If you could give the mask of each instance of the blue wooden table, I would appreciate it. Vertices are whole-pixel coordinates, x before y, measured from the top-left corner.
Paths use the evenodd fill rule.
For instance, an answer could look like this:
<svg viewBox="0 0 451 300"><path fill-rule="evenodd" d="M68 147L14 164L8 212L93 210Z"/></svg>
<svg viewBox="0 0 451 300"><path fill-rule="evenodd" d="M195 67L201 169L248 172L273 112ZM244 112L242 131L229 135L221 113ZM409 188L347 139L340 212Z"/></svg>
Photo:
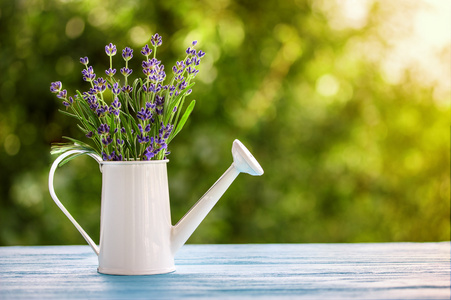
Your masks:
<svg viewBox="0 0 451 300"><path fill-rule="evenodd" d="M261 244L239 245L185 245L176 256L176 271L170 274L145 276L115 276L99 274L96 270L97 258L88 246L0 247L0 299L58 298L109 299L154 298L160 299L189 298L197 299L202 298L253 298L338 299L450 299L450 242L436 243L327 244Z"/></svg>

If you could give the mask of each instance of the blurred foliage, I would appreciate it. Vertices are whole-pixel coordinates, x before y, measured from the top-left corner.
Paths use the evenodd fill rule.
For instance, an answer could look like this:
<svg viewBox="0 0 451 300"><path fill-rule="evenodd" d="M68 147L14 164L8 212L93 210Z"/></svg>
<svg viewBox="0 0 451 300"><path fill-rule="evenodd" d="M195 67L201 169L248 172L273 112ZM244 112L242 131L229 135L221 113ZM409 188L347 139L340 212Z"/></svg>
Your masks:
<svg viewBox="0 0 451 300"><path fill-rule="evenodd" d="M387 20L409 15L408 10L415 9L408 1L372 2L364 23L354 25L338 18L339 5L332 1L287 0L253 1L226 0L152 1L137 0L125 1L16 0L1 2L0 11L0 223L0 245L63 244L83 244L84 240L51 200L47 186L48 171L53 160L49 153L51 142L61 141L62 134L83 138L73 122L56 111L62 105L49 91L50 82L60 80L71 91L83 87L79 57L88 56L98 73L106 67L108 61L103 47L111 41L121 49L128 45L135 49L134 64L140 65L139 50L156 31L164 37L159 56L168 70L192 40L199 40L199 48L207 53L191 97L198 100L194 113L184 130L171 144L171 154L168 168L173 222L177 221L232 163L230 150L233 139L238 138L251 150L266 172L262 177L240 176L190 239L190 243L442 241L450 238L449 135L450 91L438 92L438 85L422 82L414 69L406 69L394 83L381 66L391 46L387 41L387 33L395 29ZM98 237L101 176L95 161L83 156L57 170L56 190L65 205L97 242Z"/></svg>

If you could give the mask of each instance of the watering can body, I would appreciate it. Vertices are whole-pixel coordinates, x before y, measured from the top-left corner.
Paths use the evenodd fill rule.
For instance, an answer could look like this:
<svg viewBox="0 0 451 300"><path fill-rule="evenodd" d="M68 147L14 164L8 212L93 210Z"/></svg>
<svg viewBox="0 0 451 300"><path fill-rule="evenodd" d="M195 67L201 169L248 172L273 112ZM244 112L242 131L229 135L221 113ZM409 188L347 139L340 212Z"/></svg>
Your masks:
<svg viewBox="0 0 451 300"><path fill-rule="evenodd" d="M167 161L154 161L150 162L128 162L120 163L114 162L102 163L102 190L100 236L99 251L99 266L98 271L102 273L132 275L169 273L175 270L174 261L174 254L171 248L171 231L172 227L170 209L166 165Z"/></svg>
<svg viewBox="0 0 451 300"><path fill-rule="evenodd" d="M60 162L69 156L81 152L76 150L68 151L56 159L51 168L49 178L49 189L53 200L79 231L98 256L99 264L98 271L101 273L119 275L145 275L169 273L175 270L174 257L177 251L186 241L238 175L243 172L253 175L262 175L263 171L258 163L244 146L239 141L235 140L232 149L234 161L230 167L177 224L173 226L171 221L167 169L168 160L150 161L103 162L97 155L89 154L99 163L102 174L102 190L99 247L88 235L67 210L55 194L53 184L55 171Z"/></svg>

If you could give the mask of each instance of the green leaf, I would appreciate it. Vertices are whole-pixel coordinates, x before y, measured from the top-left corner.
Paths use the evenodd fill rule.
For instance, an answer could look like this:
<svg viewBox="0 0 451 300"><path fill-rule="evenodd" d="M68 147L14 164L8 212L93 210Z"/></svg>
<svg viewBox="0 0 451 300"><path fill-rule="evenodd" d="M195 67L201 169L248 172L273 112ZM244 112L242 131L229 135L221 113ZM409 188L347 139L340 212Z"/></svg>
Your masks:
<svg viewBox="0 0 451 300"><path fill-rule="evenodd" d="M191 113L194 108L195 104L195 100L192 100L188 107L187 108L180 121L177 125L176 128L171 134L170 138L168 139L168 143L182 130L185 124Z"/></svg>
<svg viewBox="0 0 451 300"><path fill-rule="evenodd" d="M82 151L82 153L76 153L72 155L69 156L60 162L59 166L61 166L65 164L74 158L83 155L91 154L95 154L100 156L99 154L94 148L87 144L75 139L67 137L63 137L69 140L73 143L57 143L52 145L51 150L51 154L60 154L73 150Z"/></svg>
<svg viewBox="0 0 451 300"><path fill-rule="evenodd" d="M133 89L132 94L133 92L133 98L131 102L131 104L132 102L134 107L133 108L135 112L139 110L139 106L141 97L141 92L143 83L141 78L136 78L133 84Z"/></svg>
<svg viewBox="0 0 451 300"><path fill-rule="evenodd" d="M68 117L72 117L78 120L79 120L79 117L76 115L60 109L58 109L58 111L65 115L70 116Z"/></svg>
<svg viewBox="0 0 451 300"><path fill-rule="evenodd" d="M120 114L121 122L127 126L124 126L126 133L126 138L124 138L125 144L128 149L129 149L131 153L136 153L136 147L134 143L133 136L133 135L131 131L133 125L136 125L134 120L131 116L124 114ZM135 127L136 129L133 130L137 130L137 125Z"/></svg>
<svg viewBox="0 0 451 300"><path fill-rule="evenodd" d="M195 83L196 82L193 82L180 92L180 94L176 96L173 100L168 101L168 103L164 108L164 124L167 125L171 115L174 108L175 107L179 105L181 99L185 94ZM180 107L177 109L181 109Z"/></svg>

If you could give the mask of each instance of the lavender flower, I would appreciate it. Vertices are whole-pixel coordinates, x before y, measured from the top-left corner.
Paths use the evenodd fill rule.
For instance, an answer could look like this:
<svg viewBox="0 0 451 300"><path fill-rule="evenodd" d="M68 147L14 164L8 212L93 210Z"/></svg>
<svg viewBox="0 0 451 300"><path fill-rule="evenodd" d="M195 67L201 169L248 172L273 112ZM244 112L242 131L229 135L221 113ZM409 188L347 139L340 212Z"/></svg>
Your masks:
<svg viewBox="0 0 451 300"><path fill-rule="evenodd" d="M72 105L74 100L73 101L73 97L70 96L67 101L63 101L62 104L66 107L68 107Z"/></svg>
<svg viewBox="0 0 451 300"><path fill-rule="evenodd" d="M154 151L153 146L152 147L153 141L150 146L149 146L145 149L144 153L143 153L147 160L149 160L154 157L155 157L155 155Z"/></svg>
<svg viewBox="0 0 451 300"><path fill-rule="evenodd" d="M67 90L61 90L63 91L59 91L57 95L57 98L62 99L66 99L67 95Z"/></svg>
<svg viewBox="0 0 451 300"><path fill-rule="evenodd" d="M197 53L197 57L200 58L202 58L205 54L206 53L201 50L200 49Z"/></svg>
<svg viewBox="0 0 451 300"><path fill-rule="evenodd" d="M124 67L120 69L120 71L122 75L127 77L128 76L132 74L133 70L125 67Z"/></svg>
<svg viewBox="0 0 451 300"><path fill-rule="evenodd" d="M185 65L183 61L177 61L175 67L174 65L172 69L174 73L174 74L178 75L182 74L183 70L184 72L185 66Z"/></svg>
<svg viewBox="0 0 451 300"><path fill-rule="evenodd" d="M127 93L129 93L133 91L133 88L129 85L125 85L127 86L122 87L122 92Z"/></svg>
<svg viewBox="0 0 451 300"><path fill-rule="evenodd" d="M110 129L110 127L106 124L101 124L98 129L98 134L100 135L104 135L109 133Z"/></svg>
<svg viewBox="0 0 451 300"><path fill-rule="evenodd" d="M145 85L143 85L142 88L145 93L149 93L153 91L153 89L152 85L148 85L150 86L148 87Z"/></svg>
<svg viewBox="0 0 451 300"><path fill-rule="evenodd" d="M81 57L80 59L80 63L86 66L87 64L88 66L89 61L88 57Z"/></svg>
<svg viewBox="0 0 451 300"><path fill-rule="evenodd" d="M132 49L128 47L126 47L126 48L122 50L122 56L125 61L126 61L130 60L133 56L133 49Z"/></svg>
<svg viewBox="0 0 451 300"><path fill-rule="evenodd" d="M200 64L200 58L199 58L196 56L195 55L192 59L192 63L197 66Z"/></svg>
<svg viewBox="0 0 451 300"><path fill-rule="evenodd" d="M118 72L113 68L112 57L117 54L117 46L111 43L105 46L105 52L109 57L109 65L105 71L106 79L96 76L93 67L88 65L89 61L88 57L80 57L80 63L85 66L81 73L84 81L89 83L88 87L77 95L70 97L60 81L51 82L50 89L72 115L78 118L80 126L87 138L93 139L92 143L97 147L91 150L101 155L104 160L114 161L135 159L139 160L162 159L169 155L168 144L172 139L174 126L181 126L180 121L186 119L187 112L183 113L185 97L191 93L191 89L187 90L181 98L180 95L192 82L198 71L197 67L205 53L201 50L196 50L197 41L193 41L191 45L186 50L186 57L176 63L172 68L172 72L169 84L164 84L167 75L163 64L156 57L157 50L162 44L162 37L157 33L151 36L149 43L143 47L140 52L145 58L141 65L144 78L135 78L132 85L128 81L133 72L128 63L133 57L133 49L125 47L121 53L126 65L119 70L125 78L122 85L119 80L114 77ZM79 142L65 149L79 149L83 143ZM98 128L92 128L93 124L97 124Z"/></svg>
<svg viewBox="0 0 451 300"><path fill-rule="evenodd" d="M98 117L101 118L99 117L104 117L105 115L109 110L107 105L101 106L103 105L101 105L97 107L96 111L95 111ZM109 132L109 128L108 126L108 130Z"/></svg>
<svg viewBox="0 0 451 300"><path fill-rule="evenodd" d="M165 97L165 96L156 95L155 100L155 105L158 106L162 106L164 105Z"/></svg>
<svg viewBox="0 0 451 300"><path fill-rule="evenodd" d="M109 136L105 136L104 139L103 137L101 141L103 145L107 146L113 142L113 141L112 137L108 135Z"/></svg>
<svg viewBox="0 0 451 300"><path fill-rule="evenodd" d="M111 90L113 94L117 95L119 94L121 90L118 82L114 83L112 87L110 85ZM117 96L115 99L116 102L117 98Z"/></svg>
<svg viewBox="0 0 451 300"><path fill-rule="evenodd" d="M147 109L155 109L156 105L155 103L148 102L147 101L145 105ZM156 97L159 98L161 97L157 95Z"/></svg>
<svg viewBox="0 0 451 300"><path fill-rule="evenodd" d="M120 154L117 155L117 153L116 155L114 151L113 150L112 157L113 155L112 160L115 161L121 161L123 160L123 156Z"/></svg>
<svg viewBox="0 0 451 300"><path fill-rule="evenodd" d="M95 111L96 110L98 106L97 99L96 97L92 95L87 95L89 96L85 98L85 99L87 103L88 104L89 104L90 109Z"/></svg>
<svg viewBox="0 0 451 300"><path fill-rule="evenodd" d="M90 66L86 69L82 70L83 78L86 81L92 81L96 78L96 74L95 74L92 66Z"/></svg>
<svg viewBox="0 0 451 300"><path fill-rule="evenodd" d="M141 135L140 133L137 137L138 142L141 144L145 144L149 142L150 140L148 136L143 136L142 132Z"/></svg>
<svg viewBox="0 0 451 300"><path fill-rule="evenodd" d="M123 158L122 154L116 154L115 151L111 151L113 152L109 155L104 151L102 151L102 159L105 161L122 161L123 159Z"/></svg>
<svg viewBox="0 0 451 300"><path fill-rule="evenodd" d="M187 86L187 84L185 80L183 81L179 84L178 89L181 90L185 89Z"/></svg>
<svg viewBox="0 0 451 300"><path fill-rule="evenodd" d="M107 55L111 57L112 56L116 55L117 50L116 46L111 43L109 43L109 44L105 46L105 51Z"/></svg>
<svg viewBox="0 0 451 300"><path fill-rule="evenodd" d="M189 66L187 69L188 74L193 74L199 72L193 67Z"/></svg>
<svg viewBox="0 0 451 300"><path fill-rule="evenodd" d="M151 42L154 47L158 47L161 46L162 42L162 37L157 33L155 33L151 38Z"/></svg>
<svg viewBox="0 0 451 300"><path fill-rule="evenodd" d="M105 70L106 75L110 77L114 76L116 73L116 69L108 68L110 69Z"/></svg>
<svg viewBox="0 0 451 300"><path fill-rule="evenodd" d="M141 108L141 110L137 112L137 118L143 121L147 121L151 119L152 118L152 114L150 110L148 109Z"/></svg>
<svg viewBox="0 0 451 300"><path fill-rule="evenodd" d="M108 161L111 160L112 157L108 155L103 151L102 152L102 158L104 161Z"/></svg>
<svg viewBox="0 0 451 300"><path fill-rule="evenodd" d="M60 91L62 87L62 83L59 81L55 81L57 82L52 82L50 86L50 91L53 93L58 93Z"/></svg>
<svg viewBox="0 0 451 300"><path fill-rule="evenodd" d="M152 48L151 50L147 44L142 48L141 52L142 54L143 55L147 57L150 56L151 52L152 54Z"/></svg>
<svg viewBox="0 0 451 300"><path fill-rule="evenodd" d="M120 100L116 97L114 101L112 103L109 109L109 112L117 116L119 116L120 111L120 107L123 105L118 101ZM117 128L116 128L115 132L116 133L117 132Z"/></svg>
<svg viewBox="0 0 451 300"><path fill-rule="evenodd" d="M94 88L96 91L101 93L105 91L107 87L106 84L106 80L101 77L97 78L99 79L93 81L95 88Z"/></svg>

